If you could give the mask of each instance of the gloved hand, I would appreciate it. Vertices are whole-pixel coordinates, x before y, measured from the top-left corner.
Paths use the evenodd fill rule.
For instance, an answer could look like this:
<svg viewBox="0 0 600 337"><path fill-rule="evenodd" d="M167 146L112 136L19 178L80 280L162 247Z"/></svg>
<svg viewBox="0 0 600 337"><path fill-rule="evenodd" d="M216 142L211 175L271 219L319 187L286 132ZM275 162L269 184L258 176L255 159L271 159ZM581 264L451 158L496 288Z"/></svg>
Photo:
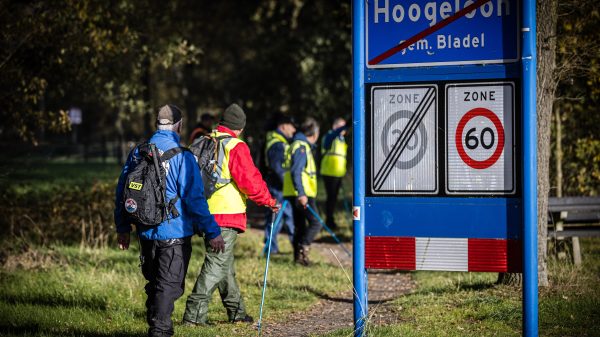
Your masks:
<svg viewBox="0 0 600 337"><path fill-rule="evenodd" d="M282 206L281 203L277 202L277 200L273 199L270 206L268 206L271 210L274 213L278 213L280 210Z"/></svg>
<svg viewBox="0 0 600 337"><path fill-rule="evenodd" d="M213 250L213 251L217 253L221 253L224 252L225 246L225 242L221 234L218 236L209 240L209 244Z"/></svg>

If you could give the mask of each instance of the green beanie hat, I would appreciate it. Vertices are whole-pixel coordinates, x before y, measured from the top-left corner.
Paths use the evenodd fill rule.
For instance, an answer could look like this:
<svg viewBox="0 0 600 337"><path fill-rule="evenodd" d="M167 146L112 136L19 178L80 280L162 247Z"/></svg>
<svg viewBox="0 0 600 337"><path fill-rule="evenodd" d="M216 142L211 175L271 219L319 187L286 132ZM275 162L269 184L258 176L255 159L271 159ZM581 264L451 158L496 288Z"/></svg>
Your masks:
<svg viewBox="0 0 600 337"><path fill-rule="evenodd" d="M246 121L246 116L242 108L238 104L233 103L225 110L221 117L219 124L228 128L232 130L241 130L245 127Z"/></svg>

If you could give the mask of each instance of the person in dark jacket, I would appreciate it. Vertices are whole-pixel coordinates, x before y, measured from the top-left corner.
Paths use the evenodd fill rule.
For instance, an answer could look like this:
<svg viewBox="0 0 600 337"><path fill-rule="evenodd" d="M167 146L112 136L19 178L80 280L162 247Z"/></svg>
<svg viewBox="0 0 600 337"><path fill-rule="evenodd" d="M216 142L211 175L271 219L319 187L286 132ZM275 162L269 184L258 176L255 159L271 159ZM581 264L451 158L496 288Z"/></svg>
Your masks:
<svg viewBox="0 0 600 337"><path fill-rule="evenodd" d="M174 308L174 302L184 293L184 284L191 253L191 238L194 233L203 233L210 246L216 251L223 251L225 244L219 227L209 210L204 194L204 188L197 164L191 152L185 151L176 155L163 164L166 171L166 198L171 201L178 196L174 205L180 215L169 219L156 226L148 226L136 224L136 231L140 241L141 251L140 256L142 273L147 281L145 289L147 295L146 306L147 310L148 336L172 336L174 332L171 316ZM148 142L155 144L160 154L180 146L180 133L182 129L182 112L178 107L169 104L164 106L159 110L157 118L157 129ZM123 168L117 184L114 217L118 239L119 248L125 251L129 247L132 224L127 220L125 206L122 196L125 185L126 176L142 159L137 147L130 154Z"/></svg>
<svg viewBox="0 0 600 337"><path fill-rule="evenodd" d="M215 123L215 117L208 113L205 113L201 115L200 122L196 126L191 133L189 139L188 144L192 144L195 140L203 136L209 135L212 131L213 127Z"/></svg>
<svg viewBox="0 0 600 337"><path fill-rule="evenodd" d="M282 115L277 117L277 125L275 130L266 133L265 157L267 169L266 180L270 193L279 203L283 203L283 182L285 170L284 165L286 153L290 142L296 130L293 119L287 116ZM287 229L290 241L293 246L294 228L292 205L283 210L283 216L280 223L273 234L271 252L276 255L279 251L279 247L277 243L277 235L283 227L287 227ZM271 234L271 226L274 213L268 210L265 219L265 244L268 244L268 239Z"/></svg>
<svg viewBox="0 0 600 337"><path fill-rule="evenodd" d="M296 133L293 141L287 152L286 161L286 167L290 170L285 172L284 179L283 193L285 198L294 206L293 211L295 228L294 243L294 261L305 266L311 265L308 254L310 245L322 227L319 222L307 208L308 204L316 212L318 212L316 203L317 189L317 173L315 159L313 153L313 147L319 136L319 126L315 119L309 117L301 124L300 131ZM307 228L306 221L310 222Z"/></svg>

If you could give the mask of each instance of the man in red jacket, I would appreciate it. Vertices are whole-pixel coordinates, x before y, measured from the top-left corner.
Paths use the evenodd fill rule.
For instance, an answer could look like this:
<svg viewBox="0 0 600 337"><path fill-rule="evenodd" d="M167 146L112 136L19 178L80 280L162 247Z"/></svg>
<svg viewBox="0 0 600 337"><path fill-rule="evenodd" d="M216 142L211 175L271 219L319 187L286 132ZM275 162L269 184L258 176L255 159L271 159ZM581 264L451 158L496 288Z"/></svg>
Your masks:
<svg viewBox="0 0 600 337"><path fill-rule="evenodd" d="M230 322L253 322L253 318L247 314L235 275L234 262L234 248L238 233L246 231L246 198L250 199L258 205L270 207L273 212L277 212L280 206L270 193L259 171L254 164L247 144L238 138L245 127L246 117L242 109L236 104L232 104L224 112L217 128L210 136L220 139L219 152L217 158L217 172L221 172L216 186L217 190L208 198L209 209L221 229L222 236L225 241L225 249L221 254L209 248L209 243L205 242L207 249L205 260L192 292L188 298L183 319L184 323L204 325L208 323L208 305L214 291L218 288L223 304L226 309Z"/></svg>

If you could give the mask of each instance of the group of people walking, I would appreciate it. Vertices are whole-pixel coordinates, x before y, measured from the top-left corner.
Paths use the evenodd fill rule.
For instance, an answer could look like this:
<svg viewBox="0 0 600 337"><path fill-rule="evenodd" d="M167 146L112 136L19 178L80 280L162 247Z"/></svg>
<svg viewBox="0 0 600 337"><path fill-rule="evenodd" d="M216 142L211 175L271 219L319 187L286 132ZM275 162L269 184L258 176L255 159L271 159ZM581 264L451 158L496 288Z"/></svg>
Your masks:
<svg viewBox="0 0 600 337"><path fill-rule="evenodd" d="M309 207L316 211L317 181L317 168L315 152L315 146L319 137L320 129L316 120L310 117L306 118L298 127L291 118L286 116L278 116L275 130L268 132L266 136L265 155L265 160L267 168L267 181L271 194L280 202L287 199L291 207L285 210L282 220L283 226L276 229L287 227L288 234L294 250L294 261L305 266L311 265L308 252L310 245L321 228L320 222L308 208ZM342 178L346 173L346 157L347 147L344 137L347 128L342 118L338 118L334 121L333 128L323 138L320 172L324 180L327 193L326 216L327 227L337 228L334 218L334 210ZM265 223L265 243L270 235L272 218L272 214L268 212ZM278 253L279 249L276 238L276 232L271 249L272 253Z"/></svg>
<svg viewBox="0 0 600 337"><path fill-rule="evenodd" d="M276 129L268 133L265 151L268 170L265 181L252 159L249 147L240 137L246 125L246 116L242 108L234 103L222 112L215 129L211 128L212 119L204 115L200 126L204 129L192 135L190 140L207 135L218 142L214 164L216 175L216 188L209 196L205 195L204 177L198 168L197 157L186 149L180 147L180 138L183 127L183 113L178 107L170 104L159 108L156 121L157 130L148 141L156 146L159 156L169 153L168 159L161 161L165 190L165 205L173 208L166 219L156 225L134 223L140 244L141 271L147 282L145 287L148 330L148 336L172 336L174 332L171 318L175 300L183 295L185 279L192 251L191 236L195 234L203 235L206 248L205 260L187 302L182 323L190 325L208 325L208 305L215 290L218 290L230 322L252 322L253 318L248 316L235 274L234 251L237 235L244 232L247 224L246 199L268 209L268 219L280 210L283 200L288 200L292 206L284 210L284 223L287 227L294 249L294 261L304 266L309 266L308 249L321 227L318 221L307 209L307 204L316 211L317 181L317 167L313 149L319 137L319 126L315 119L309 118L297 126L291 118L283 116L278 119ZM123 198L125 189L141 189L141 183L126 184L127 178L145 158L137 146L129 155L119 178L116 193L114 216L120 249L128 249L133 224L127 214L137 210L137 201ZM345 173L345 156L346 146L343 138L346 128L343 119L337 119L334 123L335 128L323 138L321 170L328 194L337 197L341 178ZM327 202L327 221L331 227L336 227L333 218L334 203ZM278 251L275 239L273 251Z"/></svg>

